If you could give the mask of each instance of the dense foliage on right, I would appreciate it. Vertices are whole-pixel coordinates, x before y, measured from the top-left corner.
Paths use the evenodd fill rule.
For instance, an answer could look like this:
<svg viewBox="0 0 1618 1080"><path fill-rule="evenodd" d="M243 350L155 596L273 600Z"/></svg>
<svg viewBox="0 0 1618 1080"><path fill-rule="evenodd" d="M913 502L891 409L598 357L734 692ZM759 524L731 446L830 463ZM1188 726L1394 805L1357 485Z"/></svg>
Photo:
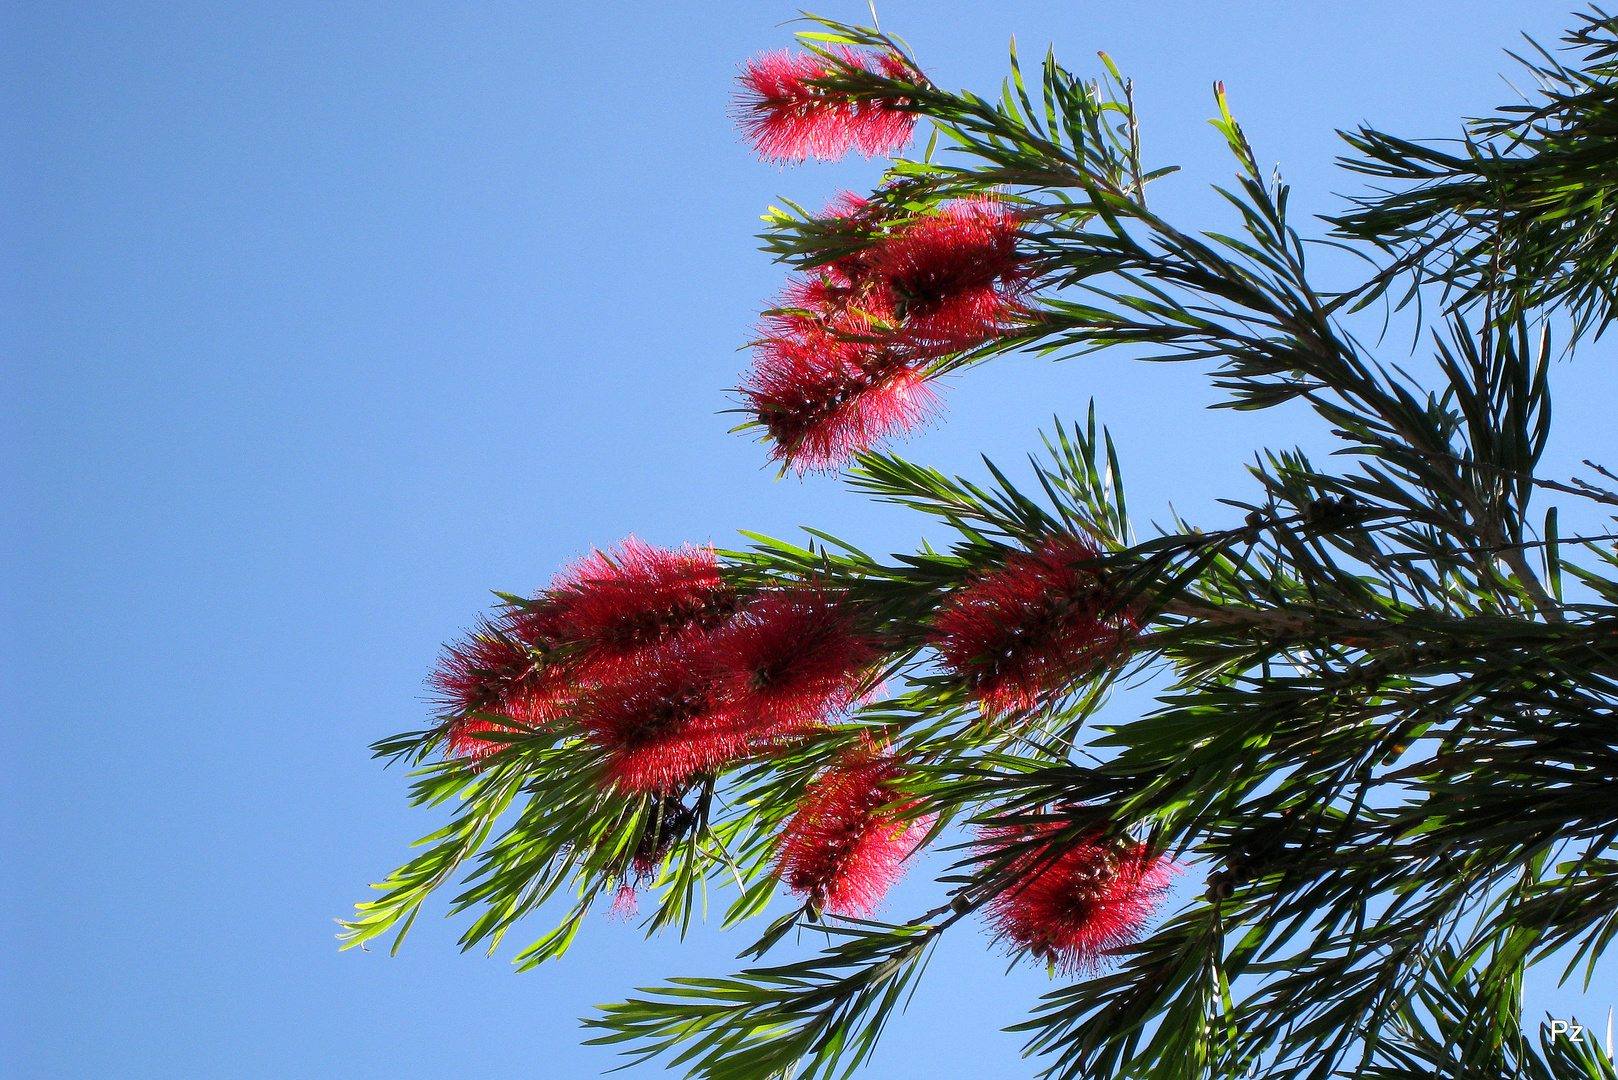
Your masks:
<svg viewBox="0 0 1618 1080"><path fill-rule="evenodd" d="M1218 127L1236 161L1233 234L1181 229L1147 208L1151 182L1173 170L1143 163L1132 87L1110 63L1090 82L1047 59L1036 78L1017 66L996 101L941 90L900 40L876 30L814 19L797 52L759 56L744 67L735 107L742 130L768 161L896 153L925 137L919 157L895 157L873 193L829 193L824 211L772 210L763 240L793 275L761 316L736 408L782 472L843 469L853 489L928 516L950 541L882 561L817 531L807 546L759 537L751 550L666 549L632 538L584 557L535 593L513 594L446 654L432 681L442 707L432 726L378 743L379 755L415 762L418 803L459 802L454 816L348 925L351 945L409 927L427 896L469 866L452 913L479 910L463 942L489 946L551 898L572 896L563 923L517 956L527 968L564 953L590 910L649 911L646 932L681 928L728 888L727 926L761 915L777 893L792 899L745 957L818 939L821 952L721 979L677 979L589 1019L602 1040L714 1080L843 1076L866 1060L941 935L964 922L1061 980L1020 1027L1048 1077L1615 1078L1603 1049L1521 1015L1524 970L1547 958L1574 980L1596 970L1618 931L1618 524L1618 477L1593 460L1583 476L1538 475L1550 430L1552 366L1611 327L1618 246L1618 21L1593 8L1557 50L1529 54L1534 95L1436 145L1360 129L1343 164L1375 185L1307 240L1294 230L1285 186L1264 172L1218 90ZM943 376L1019 351L1068 358L1102 351L1204 368L1234 410L1307 407L1341 444L1327 465L1287 449L1262 450L1223 520L1134 532L1112 441L1091 416L1047 434L1027 492L991 464L989 480L952 479L882 448L935 411ZM924 847L949 856L929 911L885 916L888 891ZM1315 243L1357 253L1364 277L1349 289L1317 289L1305 268ZM1123 683L1152 686L1157 704L1139 717L1097 713Z"/></svg>

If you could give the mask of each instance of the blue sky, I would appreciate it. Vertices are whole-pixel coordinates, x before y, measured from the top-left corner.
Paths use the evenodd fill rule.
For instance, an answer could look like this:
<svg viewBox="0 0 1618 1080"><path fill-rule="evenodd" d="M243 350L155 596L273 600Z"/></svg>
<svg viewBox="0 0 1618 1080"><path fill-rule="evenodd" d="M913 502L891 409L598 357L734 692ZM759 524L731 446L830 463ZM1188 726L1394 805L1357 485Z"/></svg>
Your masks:
<svg viewBox="0 0 1618 1080"><path fill-rule="evenodd" d="M729 972L745 934L643 942L634 927L597 918L559 964L514 976L505 960L455 951L460 925L424 918L400 955L335 951L334 922L441 817L405 806L405 776L371 762L366 744L424 719L422 678L439 649L500 591L530 592L573 556L633 532L654 542L734 541L736 528L784 535L808 523L886 552L912 549L925 524L847 493L833 478L775 480L757 445L727 433L726 400L750 321L781 278L752 240L758 216L778 196L817 206L837 187L869 187L879 167L860 161L782 171L751 159L724 115L736 63L788 42L789 3L211 3L16 3L5 8L6 199L4 689L8 725L3 1021L15 1076L33 1078L479 1078L590 1076L615 1063L608 1050L580 1048L577 1016L669 975ZM1320 2L888 2L880 13L941 84L994 90L1012 33L1029 53L1049 43L1081 71L1105 48L1137 82L1148 158L1186 168L1154 190L1155 207L1194 229L1227 223L1207 184L1228 178L1208 88L1221 78L1262 160L1278 162L1302 214L1328 211L1355 180L1331 169L1336 129L1366 120L1407 136L1448 136L1458 121L1511 99L1503 50L1570 24L1564 1ZM978 452L1016 462L1054 412L1078 417L1091 396L1118 438L1137 516L1218 521L1215 498L1247 494L1241 465L1259 445L1326 445L1302 416L1205 411L1212 394L1193 369L1093 358L1061 364L1013 358L954 380L945 419L908 443L909 456L948 470L975 470ZM909 1015L894 1024L872 1076L1031 1077L1004 1026L1050 986L1040 972L1014 971L971 929L945 945ZM1557 369L1559 428L1547 468L1564 476L1581 457L1618 461L1606 408L1611 339ZM1529 1008L1566 1012L1570 995L1535 986ZM1610 975L1579 1008L1589 1018L1618 998ZM833 0L821 12L858 20L865 4Z"/></svg>

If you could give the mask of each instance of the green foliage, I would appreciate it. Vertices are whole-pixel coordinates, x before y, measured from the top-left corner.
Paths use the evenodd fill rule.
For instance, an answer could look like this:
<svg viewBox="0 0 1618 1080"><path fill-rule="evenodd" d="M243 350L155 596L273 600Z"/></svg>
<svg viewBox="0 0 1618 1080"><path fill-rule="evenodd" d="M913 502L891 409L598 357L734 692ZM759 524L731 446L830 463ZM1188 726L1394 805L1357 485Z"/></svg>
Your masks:
<svg viewBox="0 0 1618 1080"><path fill-rule="evenodd" d="M1539 88L1538 99L1502 108L1497 115L1472 121L1451 151L1365 128L1343 135L1359 156L1344 160L1348 168L1397 186L1384 195L1356 199L1356 210L1333 220L1341 236L1373 243L1399 255L1402 266L1418 268L1412 286L1428 279L1449 285L1456 305L1491 302L1507 315L1564 304L1579 325L1604 329L1614 317L1614 260L1618 247L1618 223L1612 212L1618 181L1618 23L1597 7L1565 41L1580 61L1570 67L1533 42L1534 59L1522 61Z"/></svg>
<svg viewBox="0 0 1618 1080"><path fill-rule="evenodd" d="M1535 61L1544 99L1471 124L1457 154L1362 129L1350 167L1396 185L1334 220L1337 241L1383 261L1358 288L1323 294L1308 280L1309 243L1290 222L1286 187L1265 177L1220 91L1215 121L1236 162L1236 234L1182 232L1147 208L1146 185L1169 170L1143 167L1130 85L1113 67L1086 83L1047 58L1032 81L1016 61L997 101L849 69L824 82L839 94L908 102L937 129L925 160L896 162L876 197L894 222L965 195L995 193L1017 207L1042 292L1036 316L1008 338L937 362L941 372L1022 348L1066 358L1118 346L1147 361L1199 361L1235 410L1303 403L1341 443L1329 469L1290 449L1263 450L1228 518L1205 531L1181 522L1142 539L1128 519L1118 452L1097 419L1054 427L1023 491L990 462L987 483L952 477L889 454L865 454L847 476L856 491L921 512L953 535L948 546L880 560L818 531L802 545L755 535L752 549L723 553L726 574L742 592L808 580L846 592L889 647L884 674L896 692L780 754L746 761L700 786L692 826L662 857L648 932L691 925L713 889L730 897L726 925L761 914L772 896L775 837L818 769L870 731L891 739L917 773L911 817L934 814L939 839L960 828L1056 821L1070 837L1106 820L1209 875L1207 894L1176 911L1111 969L1052 991L1021 1027L1049 1077L1367 1076L1612 1078L1610 1062L1569 1042L1525 1037L1518 998L1524 968L1553 954L1588 973L1618 934L1618 726L1618 561L1609 536L1569 534L1531 502L1548 491L1598 507L1618 499L1591 481L1536 476L1550 430L1551 319L1570 311L1574 336L1612 319L1610 187L1618 181L1618 22L1596 10L1568 40L1581 62ZM421 763L415 802L462 808L348 925L350 945L407 928L427 896L471 862L453 911L479 911L462 942L492 948L522 918L564 892L573 904L560 927L517 955L523 967L560 954L662 812L658 799L626 799L600 787L600 760L568 722L520 736L482 762L432 761L443 727L379 743L378 753ZM967 846L939 882L938 907L904 923L826 922L808 905L779 917L747 955L759 958L802 929L829 935L819 955L719 979L679 979L590 1019L598 1039L715 1080L845 1076L864 1061L940 935L1007 887L1009 861ZM992 724L930 659L929 620L954 588L1055 534L1082 534L1101 550L1098 570L1145 622L1128 665L1106 666L1045 708ZM1435 285L1445 299L1429 320L1433 362L1424 377L1370 355L1342 323L1397 285L1409 301ZM766 218L766 249L800 269L838 257L859 240L795 207ZM1098 727L1094 717L1119 679L1157 680L1158 705L1143 716ZM881 32L816 19L808 44L904 49Z"/></svg>

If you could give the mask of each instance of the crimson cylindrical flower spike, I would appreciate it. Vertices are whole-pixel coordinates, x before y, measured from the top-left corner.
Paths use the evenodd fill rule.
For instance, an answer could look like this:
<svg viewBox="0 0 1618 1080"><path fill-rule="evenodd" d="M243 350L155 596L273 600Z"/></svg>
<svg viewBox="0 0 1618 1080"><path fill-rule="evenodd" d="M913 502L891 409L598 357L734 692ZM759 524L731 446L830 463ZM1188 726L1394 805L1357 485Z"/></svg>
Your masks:
<svg viewBox="0 0 1618 1080"><path fill-rule="evenodd" d="M897 150L912 138L916 117L903 99L862 100L810 85L811 81L837 77L851 67L906 81L919 81L922 77L904 58L893 52L865 53L842 47L834 52L844 63L813 53L790 54L786 52L763 54L748 62L738 79L741 88L735 97L733 115L761 158L798 163L809 157L835 161L853 148L868 157Z"/></svg>
<svg viewBox="0 0 1618 1080"><path fill-rule="evenodd" d="M863 916L871 914L904 871L903 862L915 851L932 823L930 818L903 821L895 811L881 812L881 808L895 800L896 792L886 784L904 775L902 767L887 753L868 746L850 753L815 780L784 831L777 857L777 875L789 888L825 911L840 915Z"/></svg>
<svg viewBox="0 0 1618 1080"><path fill-rule="evenodd" d="M999 936L1031 952L1035 957L1069 972L1092 970L1104 963L1110 951L1138 942L1150 917L1166 893L1175 868L1169 860L1153 855L1146 845L1123 839L1105 839L1099 830L1066 847L1051 841L1017 857L1011 864L1012 881L986 904L986 914ZM1062 829L1059 823L1032 829L987 829L983 842L990 847L1004 847Z"/></svg>
<svg viewBox="0 0 1618 1080"><path fill-rule="evenodd" d="M440 704L454 716L449 725L446 749L450 757L481 758L502 748L502 742L477 737L479 733L514 730L489 717L508 717L527 727L538 727L555 718L573 698L566 677L536 656L535 649L544 643L526 639L525 631L532 629L514 612L495 622L486 621L464 640L447 646L428 682Z"/></svg>
<svg viewBox="0 0 1618 1080"><path fill-rule="evenodd" d="M643 653L683 637L702 634L726 619L738 603L734 590L723 580L712 548L690 546L675 550L662 549L630 537L608 552L597 551L559 574L546 594L550 621L562 641L573 649L575 671L584 679L612 679L636 664Z"/></svg>
<svg viewBox="0 0 1618 1080"><path fill-rule="evenodd" d="M576 716L587 741L607 752L604 782L621 792L666 794L678 790L699 774L715 772L748 750L744 731L721 706L703 662L682 649L670 648L646 663L592 689Z"/></svg>
<svg viewBox="0 0 1618 1080"><path fill-rule="evenodd" d="M892 219L903 212L851 191L842 190L830 201L815 221L824 234L820 249L812 253L820 258L833 257L819 264L817 269L822 276L851 290L867 281L870 276L870 250L886 233ZM886 305L885 291L874 305L891 317L891 305Z"/></svg>
<svg viewBox="0 0 1618 1080"><path fill-rule="evenodd" d="M998 201L968 198L882 232L867 200L845 193L827 211L872 242L830 261L811 275L789 281L777 308L766 315L761 339L755 343L755 365L739 385L743 400L773 442L772 457L801 471L839 468L853 456L917 425L937 406L931 366L938 358L968 349L1009 331L1026 310L1022 302L1031 277L1017 249L1018 221Z"/></svg>
<svg viewBox="0 0 1618 1080"><path fill-rule="evenodd" d="M936 408L937 399L924 369L901 352L878 341L846 340L839 332L806 319L794 325L782 319L773 333L757 344L755 366L740 382L741 399L769 434L772 458L803 471L836 469L854 455L919 424Z"/></svg>
<svg viewBox="0 0 1618 1080"><path fill-rule="evenodd" d="M879 284L873 286L863 265L863 251L858 258L841 259L818 269L811 275L790 279L783 291L776 313L767 318L765 341L775 334L795 335L818 330L830 335L829 342L870 339L878 340L890 334L895 317L890 296Z"/></svg>
<svg viewBox="0 0 1618 1080"><path fill-rule="evenodd" d="M1035 551L1011 554L1002 568L978 574L946 599L934 617L932 640L944 670L961 678L986 715L1029 710L1088 676L1098 664L1116 661L1138 629L1135 619L1100 582L1089 564L1100 557L1100 550L1084 538L1068 535L1050 538Z"/></svg>
<svg viewBox="0 0 1618 1080"><path fill-rule="evenodd" d="M872 448L891 436L912 429L936 408L937 397L920 369L902 365L870 374L813 354L795 358L788 363L752 371L742 385L743 399L767 431L772 444L771 457L802 472L836 470L858 453Z"/></svg>
<svg viewBox="0 0 1618 1080"><path fill-rule="evenodd" d="M900 328L898 337L917 351L939 353L958 352L1007 333L1015 317L1026 314L1024 302L1030 283L1030 271L1017 246L1020 224L1004 205L990 198L965 199L920 217L861 254L871 281L881 283Z"/></svg>
<svg viewBox="0 0 1618 1080"><path fill-rule="evenodd" d="M707 653L711 660L717 688L739 721L748 727L753 739L795 736L824 722L831 714L850 707L861 693L863 680L879 654L872 640L858 632L855 620L842 597L817 588L803 587L766 591L752 598L728 623L709 638Z"/></svg>

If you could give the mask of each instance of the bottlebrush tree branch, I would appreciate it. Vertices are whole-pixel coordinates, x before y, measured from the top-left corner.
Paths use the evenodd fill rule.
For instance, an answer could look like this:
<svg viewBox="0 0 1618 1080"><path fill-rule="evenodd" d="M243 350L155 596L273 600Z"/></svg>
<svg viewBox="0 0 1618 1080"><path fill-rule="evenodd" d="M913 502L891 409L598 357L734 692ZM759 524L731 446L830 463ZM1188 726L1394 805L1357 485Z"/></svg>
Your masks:
<svg viewBox="0 0 1618 1080"><path fill-rule="evenodd" d="M565 953L591 910L646 911L645 932L683 931L720 895L727 925L775 913L747 956L757 961L807 932L828 935L819 955L649 990L588 1020L600 1042L716 1080L845 1076L868 1059L946 928L981 918L1000 948L1063 979L1019 1027L1047 1077L1379 1076L1610 1077L1610 1063L1522 1035L1521 974L1547 958L1589 974L1617 935L1618 560L1609 529L1565 531L1547 492L1611 502L1600 489L1535 476L1550 435L1553 324L1571 313L1570 348L1610 320L1611 117L1618 23L1595 9L1568 40L1579 61L1534 60L1544 100L1472 124L1466 152L1451 154L1367 130L1348 137L1364 172L1396 186L1358 199L1330 239L1368 259L1368 278L1336 293L1311 284L1310 246L1217 89L1215 126L1234 157L1233 231L1190 230L1147 208L1147 187L1173 170L1146 166L1132 87L1107 57L1090 81L1047 59L1026 77L1017 55L997 99L942 90L898 37L815 18L799 53L762 55L742 69L736 117L762 156L775 160L898 152L926 120L933 132L920 159L895 158L874 192L834 194L824 210L771 209L762 240L793 276L762 312L736 408L782 470L844 469L853 490L918 513L948 539L880 559L813 528L801 543L751 534L746 550L664 549L631 539L577 561L532 595L512 594L446 653L431 680L442 705L436 725L376 743L378 755L416 765L415 802L461 808L346 926L348 945L406 931L427 897L463 873L450 913L472 916L461 943L493 949L526 917L565 904L559 923L515 957L525 969ZM1213 521L1138 528L1126 505L1120 450L1096 417L1055 425L1021 476L985 460L982 478L952 477L883 448L936 406L940 378L1022 352L1072 359L1105 352L1202 365L1233 410L1304 405L1339 443L1328 469L1294 448L1261 448ZM1379 357L1351 329L1399 281L1431 348L1424 362ZM905 923L864 917L925 849L949 853L928 911ZM1112 696L1120 686L1150 689L1156 703Z"/></svg>
<svg viewBox="0 0 1618 1080"><path fill-rule="evenodd" d="M1564 307L1578 330L1603 331L1613 318L1613 255L1616 232L1609 206L1618 175L1614 168L1618 89L1615 85L1618 39L1611 16L1593 6L1564 41L1579 60L1571 66L1532 42L1533 59L1522 61L1538 86L1538 99L1504 107L1494 116L1471 120L1451 151L1366 128L1343 134L1356 156L1343 159L1345 167L1392 185L1384 191L1354 199L1355 210L1332 219L1341 237L1374 245L1396 257L1394 265L1409 273L1408 303L1424 281L1443 283L1453 304L1463 307L1494 295L1497 314L1509 321L1526 310Z"/></svg>

